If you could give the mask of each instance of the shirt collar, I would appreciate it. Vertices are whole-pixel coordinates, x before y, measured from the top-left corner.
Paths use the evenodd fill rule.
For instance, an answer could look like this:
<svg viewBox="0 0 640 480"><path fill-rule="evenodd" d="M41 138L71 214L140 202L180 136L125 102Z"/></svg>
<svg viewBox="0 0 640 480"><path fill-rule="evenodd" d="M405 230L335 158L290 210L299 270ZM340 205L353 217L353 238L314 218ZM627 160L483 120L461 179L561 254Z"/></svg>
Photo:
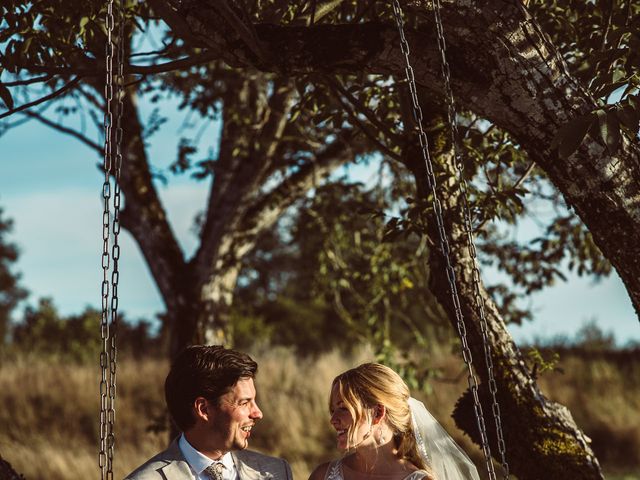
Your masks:
<svg viewBox="0 0 640 480"><path fill-rule="evenodd" d="M196 474L199 474L215 461L201 453L190 444L185 437L184 434L181 434L178 443L180 449L187 462ZM233 471L234 467L233 459L231 453L228 452L218 459L229 471Z"/></svg>
<svg viewBox="0 0 640 480"><path fill-rule="evenodd" d="M225 472L233 472L235 468L234 463L233 457L231 453L232 452L228 452L222 456L219 460L226 468Z"/></svg>

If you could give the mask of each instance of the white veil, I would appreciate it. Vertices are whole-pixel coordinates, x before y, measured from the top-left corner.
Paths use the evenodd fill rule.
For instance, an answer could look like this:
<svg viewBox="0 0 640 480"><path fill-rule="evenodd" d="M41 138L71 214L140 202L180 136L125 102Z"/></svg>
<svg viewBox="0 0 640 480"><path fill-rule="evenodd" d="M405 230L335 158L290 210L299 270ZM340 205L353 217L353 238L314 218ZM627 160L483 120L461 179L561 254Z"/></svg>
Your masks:
<svg viewBox="0 0 640 480"><path fill-rule="evenodd" d="M436 480L481 480L475 466L466 454L455 442L447 432L429 412L423 403L413 398L409 398L409 405L412 416L413 426L419 453L433 472Z"/></svg>

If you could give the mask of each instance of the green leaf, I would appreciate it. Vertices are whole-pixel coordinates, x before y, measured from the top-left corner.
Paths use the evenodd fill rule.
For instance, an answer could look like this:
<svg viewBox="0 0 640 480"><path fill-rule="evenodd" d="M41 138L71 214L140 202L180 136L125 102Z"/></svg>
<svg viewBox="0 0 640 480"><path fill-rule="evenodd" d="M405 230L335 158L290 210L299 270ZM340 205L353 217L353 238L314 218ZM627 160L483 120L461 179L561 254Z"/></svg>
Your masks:
<svg viewBox="0 0 640 480"><path fill-rule="evenodd" d="M617 116L621 124L631 131L635 135L640 127L640 113L630 105L625 105L624 107L615 110Z"/></svg>
<svg viewBox="0 0 640 480"><path fill-rule="evenodd" d="M343 2L345 0L331 0L322 4L317 7L314 13L314 22L318 22L321 18L327 15ZM311 18L311 13L302 17L304 19L310 24Z"/></svg>
<svg viewBox="0 0 640 480"><path fill-rule="evenodd" d="M605 143L610 154L614 154L617 150L620 142L620 126L617 115L612 111L607 112L603 110L597 111L597 112L600 129L600 136Z"/></svg>
<svg viewBox="0 0 640 480"><path fill-rule="evenodd" d="M582 115L572 120L562 127L561 127L552 143L551 148L558 148L559 155L563 158L567 158L577 150L582 143L590 128L594 121L593 114L585 114L587 115Z"/></svg>
<svg viewBox="0 0 640 480"><path fill-rule="evenodd" d="M0 83L0 98L2 99L8 110L12 110L14 107L14 103L11 94L9 90L5 85Z"/></svg>
<svg viewBox="0 0 640 480"><path fill-rule="evenodd" d="M21 48L20 50L22 55L23 55L27 54L34 37L30 37L27 37L21 46Z"/></svg>
<svg viewBox="0 0 640 480"><path fill-rule="evenodd" d="M90 17L82 17L79 23L79 34L82 35L86 32L85 31L86 26L90 19L88 18Z"/></svg>
<svg viewBox="0 0 640 480"><path fill-rule="evenodd" d="M594 111L597 119L597 123L594 127L594 131L597 132L598 136L604 140L607 134L606 118L607 114L606 110L601 108Z"/></svg>

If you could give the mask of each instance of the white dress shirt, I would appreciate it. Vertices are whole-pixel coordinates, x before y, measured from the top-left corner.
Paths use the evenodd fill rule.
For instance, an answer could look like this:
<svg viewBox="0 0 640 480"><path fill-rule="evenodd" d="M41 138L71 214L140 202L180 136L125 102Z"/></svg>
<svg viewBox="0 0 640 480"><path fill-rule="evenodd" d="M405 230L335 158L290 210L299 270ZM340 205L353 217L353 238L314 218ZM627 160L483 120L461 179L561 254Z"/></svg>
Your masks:
<svg viewBox="0 0 640 480"><path fill-rule="evenodd" d="M203 472L208 466L219 461L225 466L223 473L223 480L239 480L237 470L230 452L228 452L219 459L214 461L197 450L189 443L183 434L179 437L178 445L184 457L191 469L195 479L200 480L210 480L208 475Z"/></svg>

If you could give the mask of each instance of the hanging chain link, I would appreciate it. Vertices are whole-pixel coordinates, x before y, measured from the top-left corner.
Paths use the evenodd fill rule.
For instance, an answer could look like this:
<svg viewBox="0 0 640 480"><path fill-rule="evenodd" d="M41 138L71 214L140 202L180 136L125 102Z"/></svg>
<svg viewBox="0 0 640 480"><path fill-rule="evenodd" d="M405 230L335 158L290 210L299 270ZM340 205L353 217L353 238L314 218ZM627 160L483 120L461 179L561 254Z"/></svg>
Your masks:
<svg viewBox="0 0 640 480"><path fill-rule="evenodd" d="M464 164L462 160L462 147L456 119L457 119L453 94L451 86L449 65L446 57L446 44L442 19L440 0L433 0L433 6L443 78L447 103L447 114L450 127L451 141L454 151L455 166L458 173L458 186L463 209L464 227L468 250L472 261L472 280L476 310L479 314L481 334L487 371L489 389L492 399L492 412L495 423L497 443L503 469L504 480L508 480L509 474L509 466L506 459L506 445L503 434L500 409L497 397L497 385L494 374L494 369L490 344L488 338L488 327L480 284L481 280L478 266L477 251L475 246L467 182L464 177Z"/></svg>
<svg viewBox="0 0 640 480"><path fill-rule="evenodd" d="M466 328L458 294L455 271L451 262L450 248L445 230L441 203L437 195L437 185L429 150L428 139L423 127L423 113L419 102L414 73L409 57L410 50L405 34L401 7L398 0L392 0L393 11L400 38L400 43L405 62L405 76L409 87L414 118L418 129L420 147L427 173L428 184L433 198L432 202L435 215L441 249L445 262L446 272L451 292L451 297L455 313L456 323L462 346L463 359L467 368L468 385L473 397L475 415L481 439L481 446L490 480L496 480L496 475L491 458L491 454L483 412L478 393L478 382L472 367L473 361L471 351L468 344Z"/></svg>
<svg viewBox="0 0 640 480"><path fill-rule="evenodd" d="M109 240L110 224L110 207L111 191L110 176L112 168L111 135L111 129L113 118L111 107L113 99L113 54L114 48L112 36L114 22L113 11L113 1L109 0L105 19L107 38L105 63L106 61L105 106L105 112L103 125L105 138L103 167L105 176L102 189L103 203L103 216L102 237L103 241L102 264L103 275L102 288L101 337L102 349L100 353L101 378L100 385L100 440L99 463L102 479L107 478L107 472L112 470L112 466L108 462L107 452L108 448L108 425L107 418L109 407L109 357L110 349L109 340L110 336L109 325L109 279L108 275L110 267Z"/></svg>
<svg viewBox="0 0 640 480"><path fill-rule="evenodd" d="M119 272L118 267L120 252L118 237L120 230L120 190L119 181L122 162L122 124L124 77L123 73L124 55L123 4L121 0L118 9L118 30L116 43L114 46L113 33L115 25L114 0L108 0L105 21L107 39L105 53L105 63L106 71L104 96L105 100L104 129L105 140L103 165L104 179L102 188L103 206L102 238L103 242L102 257L103 278L102 283L102 307L100 328L102 349L100 353L101 378L100 383L100 439L99 464L102 480L113 480L113 467L115 440L114 432L116 388L116 337L118 314L118 290ZM112 196L111 179L112 174L115 179L113 193L114 215L111 223L110 204ZM112 225L113 244L109 252L110 231ZM117 69L115 76L113 68L115 50ZM115 131L113 109L115 99ZM116 83L114 96L114 77Z"/></svg>

